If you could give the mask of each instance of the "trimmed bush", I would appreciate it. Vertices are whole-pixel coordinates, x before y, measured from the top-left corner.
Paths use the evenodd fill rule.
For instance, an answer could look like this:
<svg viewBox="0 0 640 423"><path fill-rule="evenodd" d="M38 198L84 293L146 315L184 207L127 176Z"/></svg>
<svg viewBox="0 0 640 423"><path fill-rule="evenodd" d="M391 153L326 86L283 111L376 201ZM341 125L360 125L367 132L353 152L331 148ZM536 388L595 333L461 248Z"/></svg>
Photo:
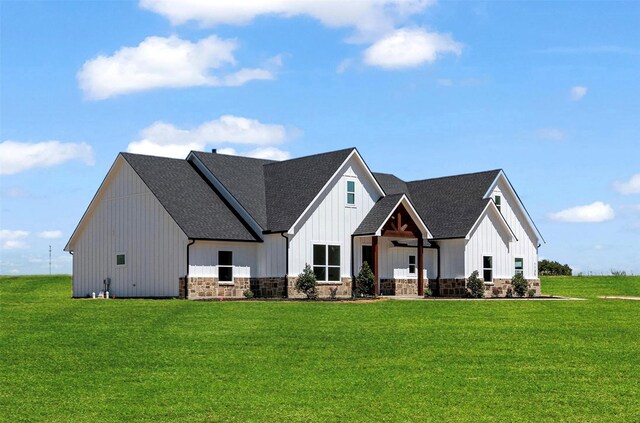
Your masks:
<svg viewBox="0 0 640 423"><path fill-rule="evenodd" d="M249 289L248 289L244 291L243 290L243 294L245 298L249 299L254 297L254 296L253 292Z"/></svg>
<svg viewBox="0 0 640 423"><path fill-rule="evenodd" d="M467 280L467 287L469 295L473 298L483 298L485 292L484 283L479 277L479 272L476 270L471 274Z"/></svg>
<svg viewBox="0 0 640 423"><path fill-rule="evenodd" d="M374 290L375 277L366 260L361 267L358 275L356 278L356 296L373 296L375 291Z"/></svg>
<svg viewBox="0 0 640 423"><path fill-rule="evenodd" d="M524 297L527 293L528 288L529 290L528 282L521 273L520 273L513 276L511 282L513 287L513 292L520 297Z"/></svg>
<svg viewBox="0 0 640 423"><path fill-rule="evenodd" d="M535 289L528 289L527 294L528 297L530 298L534 297L536 292Z"/></svg>
<svg viewBox="0 0 640 423"><path fill-rule="evenodd" d="M295 284L296 291L303 293L307 296L308 299L317 299L317 284L316 277L312 270L310 265L306 264L304 269L302 273L298 275L298 278Z"/></svg>

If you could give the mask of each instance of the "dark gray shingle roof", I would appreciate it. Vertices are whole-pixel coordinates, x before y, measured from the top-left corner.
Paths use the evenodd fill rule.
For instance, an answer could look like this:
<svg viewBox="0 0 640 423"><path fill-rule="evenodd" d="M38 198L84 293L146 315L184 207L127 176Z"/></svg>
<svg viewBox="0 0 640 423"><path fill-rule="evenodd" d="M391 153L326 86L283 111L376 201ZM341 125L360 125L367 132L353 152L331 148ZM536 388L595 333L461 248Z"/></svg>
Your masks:
<svg viewBox="0 0 640 423"><path fill-rule="evenodd" d="M384 224L386 219L395 207L404 194L402 192L401 193L388 195L379 199L358 227L354 232L353 235L374 235L378 228Z"/></svg>
<svg viewBox="0 0 640 423"><path fill-rule="evenodd" d="M380 173L374 172L373 174L376 179L384 191L386 195L401 193L409 194L409 191L405 182L392 174Z"/></svg>
<svg viewBox="0 0 640 423"><path fill-rule="evenodd" d="M267 160L213 153L193 152L227 189L242 206L263 229L267 229L267 211L265 193L264 165L275 162Z"/></svg>
<svg viewBox="0 0 640 423"><path fill-rule="evenodd" d="M275 162L264 166L265 183L266 187L267 227L270 232L287 231L295 222L354 149L350 148L331 152L298 158L281 162Z"/></svg>
<svg viewBox="0 0 640 423"><path fill-rule="evenodd" d="M406 183L410 194L410 199L423 220L429 228L434 238L454 238L465 237L490 200L482 198L499 173L500 169L488 171L416 181Z"/></svg>
<svg viewBox="0 0 640 423"><path fill-rule="evenodd" d="M121 153L123 157L130 165L157 198L161 204L184 232L187 237L201 239L223 239L245 241L254 241L258 240L219 195L193 167L188 161L182 160L125 153Z"/></svg>

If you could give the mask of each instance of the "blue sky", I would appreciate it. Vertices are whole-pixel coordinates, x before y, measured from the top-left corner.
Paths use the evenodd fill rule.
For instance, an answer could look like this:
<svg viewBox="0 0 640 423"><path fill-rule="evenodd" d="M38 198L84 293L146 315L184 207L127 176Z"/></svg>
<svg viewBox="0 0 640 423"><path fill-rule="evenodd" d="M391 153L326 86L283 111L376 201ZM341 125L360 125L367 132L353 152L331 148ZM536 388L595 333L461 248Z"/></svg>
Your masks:
<svg viewBox="0 0 640 423"><path fill-rule="evenodd" d="M143 0L139 2L81 1L1 1L0 6L0 274L48 273L48 245L52 246L53 273L71 273L71 256L61 251L114 159L121 150L183 157L190 148L275 158L295 157L355 145L373 170L393 173L407 181L498 168L504 169L547 241L540 249L540 257L561 261L583 272L608 273L611 269L640 272L640 2L435 2L422 0L334 1L251 1Z"/></svg>

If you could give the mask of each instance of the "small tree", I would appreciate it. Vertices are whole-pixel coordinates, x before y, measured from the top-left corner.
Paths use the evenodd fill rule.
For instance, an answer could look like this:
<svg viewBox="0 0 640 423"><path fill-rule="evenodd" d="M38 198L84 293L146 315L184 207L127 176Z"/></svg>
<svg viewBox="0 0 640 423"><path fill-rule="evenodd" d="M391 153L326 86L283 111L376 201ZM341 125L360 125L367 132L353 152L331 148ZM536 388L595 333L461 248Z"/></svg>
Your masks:
<svg viewBox="0 0 640 423"><path fill-rule="evenodd" d="M529 287L527 281L520 272L512 277L511 283L513 287L513 291L520 297L524 297L527 293Z"/></svg>
<svg viewBox="0 0 640 423"><path fill-rule="evenodd" d="M366 260L362 265L359 272L358 276L356 278L356 294L360 296L370 296L374 295L374 291L375 277Z"/></svg>
<svg viewBox="0 0 640 423"><path fill-rule="evenodd" d="M470 296L474 298L483 298L485 293L484 282L479 278L479 274L476 269L470 276L467 280L467 287L469 291Z"/></svg>
<svg viewBox="0 0 640 423"><path fill-rule="evenodd" d="M317 299L317 283L315 274L314 274L310 265L306 264L304 269L302 273L298 275L298 278L295 284L296 291L303 293L310 299Z"/></svg>

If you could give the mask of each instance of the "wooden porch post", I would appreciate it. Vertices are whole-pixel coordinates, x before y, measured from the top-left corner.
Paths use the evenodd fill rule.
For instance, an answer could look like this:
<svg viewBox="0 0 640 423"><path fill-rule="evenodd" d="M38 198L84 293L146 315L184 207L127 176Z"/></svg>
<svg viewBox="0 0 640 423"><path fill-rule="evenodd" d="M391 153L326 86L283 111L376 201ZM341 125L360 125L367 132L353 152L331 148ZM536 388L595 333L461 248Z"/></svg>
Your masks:
<svg viewBox="0 0 640 423"><path fill-rule="evenodd" d="M417 247L418 249L417 260L418 258L418 295L423 297L424 293L424 270L423 239L421 233L418 237Z"/></svg>
<svg viewBox="0 0 640 423"><path fill-rule="evenodd" d="M378 271L379 267L378 240L378 236L372 236L373 258L373 262L374 284L374 293L377 297L379 294L379 278Z"/></svg>

